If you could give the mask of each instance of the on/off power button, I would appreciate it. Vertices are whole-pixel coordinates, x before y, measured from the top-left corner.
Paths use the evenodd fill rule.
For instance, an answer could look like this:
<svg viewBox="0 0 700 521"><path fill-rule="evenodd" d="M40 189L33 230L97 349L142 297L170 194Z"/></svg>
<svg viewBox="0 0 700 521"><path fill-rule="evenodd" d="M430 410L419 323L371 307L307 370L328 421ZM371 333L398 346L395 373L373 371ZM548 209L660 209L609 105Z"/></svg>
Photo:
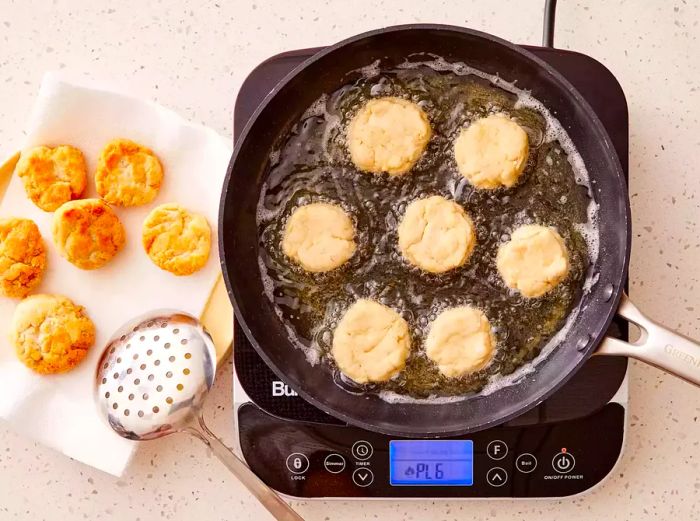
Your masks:
<svg viewBox="0 0 700 521"><path fill-rule="evenodd" d="M552 466L555 471L561 474L566 474L570 472L574 467L576 462L574 456L570 453L565 450L567 449L561 449L563 450L555 455L552 460Z"/></svg>

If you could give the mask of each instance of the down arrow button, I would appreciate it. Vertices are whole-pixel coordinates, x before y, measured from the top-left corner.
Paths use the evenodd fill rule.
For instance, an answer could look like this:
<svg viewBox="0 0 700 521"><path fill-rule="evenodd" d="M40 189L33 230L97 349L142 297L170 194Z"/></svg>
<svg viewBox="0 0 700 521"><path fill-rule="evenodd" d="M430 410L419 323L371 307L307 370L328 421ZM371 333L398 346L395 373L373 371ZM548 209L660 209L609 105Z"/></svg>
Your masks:
<svg viewBox="0 0 700 521"><path fill-rule="evenodd" d="M363 488L368 486L372 484L374 477L373 473L370 469L366 468L358 468L353 472L352 477L354 483L358 486Z"/></svg>

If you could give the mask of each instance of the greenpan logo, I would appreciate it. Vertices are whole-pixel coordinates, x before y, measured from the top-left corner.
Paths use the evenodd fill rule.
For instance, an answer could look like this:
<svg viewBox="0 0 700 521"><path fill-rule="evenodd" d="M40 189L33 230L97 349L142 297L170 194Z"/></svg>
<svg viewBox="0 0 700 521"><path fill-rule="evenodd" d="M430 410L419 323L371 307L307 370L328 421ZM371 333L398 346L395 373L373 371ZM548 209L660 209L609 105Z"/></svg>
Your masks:
<svg viewBox="0 0 700 521"><path fill-rule="evenodd" d="M700 368L700 358L694 356L682 350L675 347L670 344L664 346L664 351L674 357L696 367Z"/></svg>

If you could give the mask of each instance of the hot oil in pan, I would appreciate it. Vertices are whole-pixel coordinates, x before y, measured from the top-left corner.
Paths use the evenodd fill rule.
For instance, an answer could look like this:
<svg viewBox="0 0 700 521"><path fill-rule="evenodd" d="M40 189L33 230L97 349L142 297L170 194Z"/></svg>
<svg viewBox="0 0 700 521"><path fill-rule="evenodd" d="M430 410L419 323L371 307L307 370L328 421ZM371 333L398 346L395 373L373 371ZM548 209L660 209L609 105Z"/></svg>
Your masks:
<svg viewBox="0 0 700 521"><path fill-rule="evenodd" d="M560 141L546 139L549 120L538 110L523 105L515 94L492 85L489 81L471 74L460 75L424 65L367 75L319 100L303 116L271 158L269 177L259 204L260 262L267 289L289 331L312 362L329 356L333 331L346 308L358 298L372 298L399 311L412 327L412 353L403 372L393 380L379 385L358 386L337 375L338 383L351 391L383 391L418 398L464 395L478 391L500 375L507 375L534 358L563 323L581 295L592 250L582 233L592 230L589 215L589 190L575 174ZM398 96L419 103L429 116L434 135L423 157L409 174L397 178L360 172L352 165L346 150L344 131L346 124L365 101L376 96ZM428 274L406 264L397 248L397 228L408 202L438 193L463 205L477 227L477 245L467 265L442 275ZM460 129L476 119L498 111L510 115L528 132L530 143L529 161L518 185L510 190L477 191L457 172L452 145ZM358 248L353 258L340 269L326 274L308 274L289 261L281 251L281 239L286 220L297 206L319 201L341 204L355 220ZM494 265L498 247L518 225L529 223L554 225L567 243L571 262L570 276L556 289L539 299L526 299L506 289ZM450 379L443 377L424 353L423 342L430 323L441 309L467 303L477 306L490 318L499 343L494 360L486 369L464 378ZM321 364L310 370L329 370Z"/></svg>

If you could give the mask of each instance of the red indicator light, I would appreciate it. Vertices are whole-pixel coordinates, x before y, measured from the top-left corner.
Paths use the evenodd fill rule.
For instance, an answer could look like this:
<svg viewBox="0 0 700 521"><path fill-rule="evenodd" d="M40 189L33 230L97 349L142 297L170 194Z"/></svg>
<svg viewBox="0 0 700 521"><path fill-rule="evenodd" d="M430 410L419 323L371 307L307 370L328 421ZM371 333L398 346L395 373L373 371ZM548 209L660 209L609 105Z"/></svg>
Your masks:
<svg viewBox="0 0 700 521"><path fill-rule="evenodd" d="M567 449L566 448L562 448L561 451L562 453L566 453L567 451Z"/></svg>

